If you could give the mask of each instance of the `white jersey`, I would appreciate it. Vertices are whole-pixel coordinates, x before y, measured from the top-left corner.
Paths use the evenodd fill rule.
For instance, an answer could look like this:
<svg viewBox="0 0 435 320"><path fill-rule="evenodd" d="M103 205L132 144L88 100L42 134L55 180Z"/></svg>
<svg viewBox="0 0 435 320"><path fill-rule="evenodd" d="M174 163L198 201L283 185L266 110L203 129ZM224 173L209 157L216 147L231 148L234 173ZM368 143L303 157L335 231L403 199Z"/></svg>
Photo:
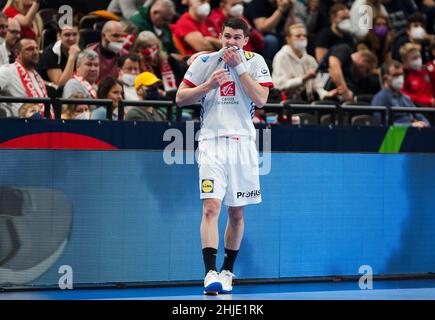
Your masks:
<svg viewBox="0 0 435 320"><path fill-rule="evenodd" d="M256 135L252 119L254 115L255 105L251 100L245 91L239 78L236 71L225 64L222 58L223 48L219 51L214 53L202 55L196 58L189 68L184 77L183 82L192 88L200 85L207 81L215 71L224 68L230 71L230 76L228 81L219 87L210 91L201 100L201 111L200 115L201 125L198 141L223 136L250 136L255 139ZM250 76L262 86L273 87L272 81L269 70L262 56L255 53L239 50L243 58L242 63L244 63Z"/></svg>

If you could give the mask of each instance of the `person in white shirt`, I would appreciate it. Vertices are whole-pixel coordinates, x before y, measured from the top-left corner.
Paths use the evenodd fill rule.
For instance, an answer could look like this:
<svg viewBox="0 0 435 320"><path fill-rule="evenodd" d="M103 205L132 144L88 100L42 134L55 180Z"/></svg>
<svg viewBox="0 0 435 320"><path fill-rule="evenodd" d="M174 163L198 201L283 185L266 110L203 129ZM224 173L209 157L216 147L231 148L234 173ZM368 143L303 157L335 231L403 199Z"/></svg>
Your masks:
<svg viewBox="0 0 435 320"><path fill-rule="evenodd" d="M247 25L241 18L230 18L223 23L220 38L224 47L217 52L198 56L190 66L177 92L176 101L178 106L192 105L201 100L201 126L198 152L200 196L203 201L203 213L200 231L205 269L204 294L228 293L232 291L233 266L244 234L244 206L262 202L259 182L258 155L255 143L256 134L252 119L254 114L255 106L262 108L267 101L269 90L273 85L268 68L263 57L255 53L242 51L249 39ZM219 239L218 221L222 202L228 207L228 221L225 237L225 256L224 263L219 274L216 270L216 258Z"/></svg>
<svg viewBox="0 0 435 320"><path fill-rule="evenodd" d="M272 77L275 87L280 90L285 92L285 96L289 99L303 99L309 102L334 95L334 92L329 92L323 89L324 85L321 74L317 72L318 64L314 57L307 54L306 50L307 42L307 34L304 25L300 24L294 24L288 28L288 34L286 38L287 44L283 46L275 56L273 62L273 70Z"/></svg>
<svg viewBox="0 0 435 320"><path fill-rule="evenodd" d="M17 42L21 37L21 26L18 21L14 18L9 18L8 21L8 28L5 40L3 44L6 50L8 56L9 62L7 63L11 63L15 61L15 54L13 50Z"/></svg>
<svg viewBox="0 0 435 320"><path fill-rule="evenodd" d="M35 68L39 60L39 47L35 40L31 39L22 39L17 42L15 52L16 50L17 55L15 63L4 65L0 67L0 95L5 96L43 98L48 97L45 85L42 78L37 72ZM2 104L2 107L6 109L9 117L10 116L18 117L18 110L21 105L20 103L13 103L11 104Z"/></svg>
<svg viewBox="0 0 435 320"><path fill-rule="evenodd" d="M140 69L139 58L135 55L130 54L120 58L118 62L119 71L118 75L118 79L123 83L124 93L125 100L134 101L139 101L140 99L137 93L134 85L136 77L140 74Z"/></svg>
<svg viewBox="0 0 435 320"><path fill-rule="evenodd" d="M5 40L7 35L8 27L8 17L1 12L0 13L0 65L9 64L9 58L5 45Z"/></svg>
<svg viewBox="0 0 435 320"><path fill-rule="evenodd" d="M97 87L96 83L99 78L100 67L99 64L99 58L98 54L94 51L90 49L86 49L78 54L77 61L76 60L77 72L73 76L73 78L67 81L63 91L63 98L67 98L73 94L80 92L83 94L86 99L97 99Z"/></svg>

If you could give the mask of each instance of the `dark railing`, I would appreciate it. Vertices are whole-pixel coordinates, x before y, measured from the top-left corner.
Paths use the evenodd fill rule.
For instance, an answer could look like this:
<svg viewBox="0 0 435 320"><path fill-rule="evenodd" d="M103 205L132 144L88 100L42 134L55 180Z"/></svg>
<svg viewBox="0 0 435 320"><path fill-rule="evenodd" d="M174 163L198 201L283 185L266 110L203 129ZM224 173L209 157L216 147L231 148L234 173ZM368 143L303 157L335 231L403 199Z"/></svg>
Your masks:
<svg viewBox="0 0 435 320"><path fill-rule="evenodd" d="M337 125L348 125L348 116L363 115L381 113L381 121L380 125L392 125L394 122L394 115L400 113L425 114L433 127L435 124L435 108L418 108L395 107L388 108L384 106L350 105L318 104L296 104L285 101L281 103L268 103L262 108L267 112L272 112L277 114L280 123L286 123L291 124L292 115L303 113L309 113L313 115L319 125L321 115L329 114L331 117L330 123ZM51 118L51 106L52 104L56 119L60 119L63 104L83 104L106 107L106 119L111 120L113 113L113 102L109 99L70 99L56 98L52 99L48 98L10 97L0 96L0 103L21 103L44 104L44 118ZM118 110L118 120L124 120L125 111L125 107L131 106L140 107L162 107L166 108L167 121L174 121L174 107L175 109L175 119L178 123L182 121L182 112L187 109L191 110L200 111L201 104L195 104L181 107L177 107L174 101L168 100L157 100L131 101L123 100L119 103Z"/></svg>

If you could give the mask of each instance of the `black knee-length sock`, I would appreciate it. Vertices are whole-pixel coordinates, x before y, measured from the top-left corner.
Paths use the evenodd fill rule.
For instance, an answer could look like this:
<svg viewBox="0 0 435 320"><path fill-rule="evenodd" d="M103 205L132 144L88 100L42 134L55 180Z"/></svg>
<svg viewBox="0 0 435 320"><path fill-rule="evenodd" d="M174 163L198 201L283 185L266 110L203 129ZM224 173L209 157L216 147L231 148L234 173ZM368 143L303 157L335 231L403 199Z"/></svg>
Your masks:
<svg viewBox="0 0 435 320"><path fill-rule="evenodd" d="M233 268L237 255L239 251L237 250L232 250L225 248L225 254L223 266L222 265L221 271L223 270L227 270L231 272L233 272Z"/></svg>
<svg viewBox="0 0 435 320"><path fill-rule="evenodd" d="M209 247L202 249L203 257L205 268L205 274L206 274L211 270L217 271L216 270L216 265L217 249Z"/></svg>

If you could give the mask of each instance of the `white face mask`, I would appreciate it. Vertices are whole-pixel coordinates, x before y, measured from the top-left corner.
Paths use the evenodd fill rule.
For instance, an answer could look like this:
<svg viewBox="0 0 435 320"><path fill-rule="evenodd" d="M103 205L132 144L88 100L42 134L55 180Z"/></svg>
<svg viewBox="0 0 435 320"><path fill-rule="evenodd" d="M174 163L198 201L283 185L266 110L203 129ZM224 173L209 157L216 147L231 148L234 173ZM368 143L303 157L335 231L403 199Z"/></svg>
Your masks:
<svg viewBox="0 0 435 320"><path fill-rule="evenodd" d="M423 65L422 58L421 58L411 61L409 65L411 69L418 71L421 70Z"/></svg>
<svg viewBox="0 0 435 320"><path fill-rule="evenodd" d="M88 111L86 111L81 113L74 117L76 118L73 119L80 120L89 120L90 118L90 112Z"/></svg>
<svg viewBox="0 0 435 320"><path fill-rule="evenodd" d="M412 39L417 40L423 40L426 34L425 29L423 27L419 26L411 29L410 35Z"/></svg>
<svg viewBox="0 0 435 320"><path fill-rule="evenodd" d="M392 87L396 90L401 90L403 86L404 82L404 76L402 75L403 76L394 77L392 81Z"/></svg>
<svg viewBox="0 0 435 320"><path fill-rule="evenodd" d="M337 26L339 30L345 33L351 33L352 26L351 21L350 19L346 19L342 21L337 25Z"/></svg>
<svg viewBox="0 0 435 320"><path fill-rule="evenodd" d="M306 39L304 40L295 40L294 43L294 47L299 50L305 50L307 46L307 41Z"/></svg>
<svg viewBox="0 0 435 320"><path fill-rule="evenodd" d="M136 80L137 75L131 74L123 74L121 78L121 82L122 80L126 85L131 87L134 86L135 78Z"/></svg>
<svg viewBox="0 0 435 320"><path fill-rule="evenodd" d="M209 15L211 10L210 4L207 2L202 4L198 7L197 6L196 12L199 16L204 17Z"/></svg>
<svg viewBox="0 0 435 320"><path fill-rule="evenodd" d="M110 41L108 45L108 50L109 50L116 54L120 52L123 47L123 43L121 42L114 42Z"/></svg>
<svg viewBox="0 0 435 320"><path fill-rule="evenodd" d="M244 12L244 8L242 4L237 4L233 6L232 6L230 10L229 11L229 15L232 17L240 17L242 16Z"/></svg>

